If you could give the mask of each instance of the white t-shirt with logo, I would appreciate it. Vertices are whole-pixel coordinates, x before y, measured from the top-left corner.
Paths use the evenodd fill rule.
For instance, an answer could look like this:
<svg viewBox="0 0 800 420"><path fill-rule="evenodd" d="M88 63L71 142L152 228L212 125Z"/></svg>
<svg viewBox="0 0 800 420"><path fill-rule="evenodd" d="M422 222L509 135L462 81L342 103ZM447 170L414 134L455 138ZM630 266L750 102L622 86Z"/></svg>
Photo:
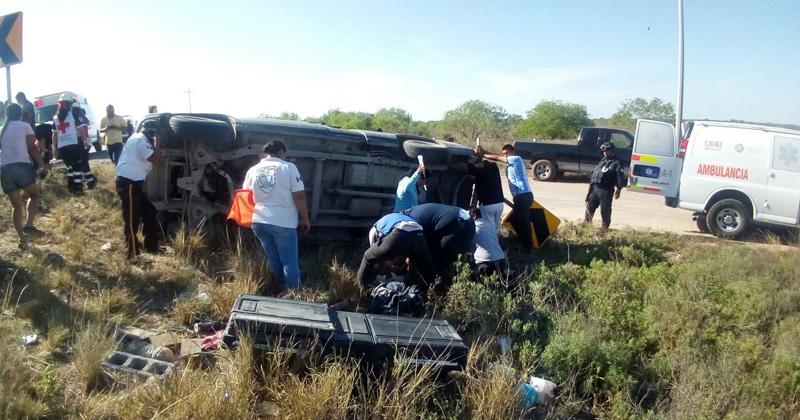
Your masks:
<svg viewBox="0 0 800 420"><path fill-rule="evenodd" d="M3 166L15 163L31 163L30 154L29 156L26 136L35 134L28 123L20 121L9 121L6 125L0 143L0 166Z"/></svg>
<svg viewBox="0 0 800 420"><path fill-rule="evenodd" d="M243 188L252 190L255 206L252 222L268 224L288 228L298 228L298 211L291 193L304 191L303 181L296 166L292 163L273 157L267 157L249 169L245 177Z"/></svg>
<svg viewBox="0 0 800 420"><path fill-rule="evenodd" d="M58 115L54 116L53 127L53 131L57 132L58 146L59 149L66 146L78 144L78 136L76 128L76 123L72 114L72 110L66 114L63 122L59 120Z"/></svg>
<svg viewBox="0 0 800 420"><path fill-rule="evenodd" d="M136 133L130 137L124 146L116 167L116 176L126 178L133 181L143 181L152 168L152 163L148 160L154 152L154 148L144 134L140 133Z"/></svg>

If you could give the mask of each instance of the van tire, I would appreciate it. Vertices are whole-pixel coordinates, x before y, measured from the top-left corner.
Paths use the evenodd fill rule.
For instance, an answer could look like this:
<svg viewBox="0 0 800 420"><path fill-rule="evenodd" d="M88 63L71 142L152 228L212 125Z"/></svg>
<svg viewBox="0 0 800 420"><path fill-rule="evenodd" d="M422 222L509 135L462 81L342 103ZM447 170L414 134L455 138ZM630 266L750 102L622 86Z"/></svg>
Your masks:
<svg viewBox="0 0 800 420"><path fill-rule="evenodd" d="M422 155L426 165L443 165L448 163L450 154L446 145L435 142L429 142L413 139L405 140L402 144L404 152L407 156L415 161L417 160L417 156Z"/></svg>
<svg viewBox="0 0 800 420"><path fill-rule="evenodd" d="M557 173L557 171L553 162L547 159L541 159L534 162L532 166L532 172L534 177L537 181L541 181L545 182L550 181L554 179Z"/></svg>
<svg viewBox="0 0 800 420"><path fill-rule="evenodd" d="M169 120L169 127L176 136L188 140L197 140L209 144L214 151L221 152L227 151L235 148L234 135L233 129L227 122L209 118L187 115L173 115Z"/></svg>
<svg viewBox="0 0 800 420"><path fill-rule="evenodd" d="M706 234L710 233L709 227L707 221L707 213L696 213L693 218L694 218L698 231L702 233Z"/></svg>
<svg viewBox="0 0 800 420"><path fill-rule="evenodd" d="M751 223L751 218L750 211L745 204L738 200L734 199L723 199L713 204L706 215L706 223L710 232L715 236L724 239L735 239L747 231Z"/></svg>

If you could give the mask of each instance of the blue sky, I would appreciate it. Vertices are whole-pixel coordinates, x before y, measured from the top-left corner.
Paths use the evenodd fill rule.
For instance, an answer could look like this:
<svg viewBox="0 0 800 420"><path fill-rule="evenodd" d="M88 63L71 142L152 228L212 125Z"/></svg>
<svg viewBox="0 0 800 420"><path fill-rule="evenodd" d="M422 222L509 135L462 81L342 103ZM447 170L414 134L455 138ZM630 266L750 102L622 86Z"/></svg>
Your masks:
<svg viewBox="0 0 800 420"><path fill-rule="evenodd" d="M440 119L446 111L470 99L481 99L522 115L543 99L560 99L585 105L592 117L609 117L627 97L657 97L674 102L676 86L676 2L672 0L613 1L407 1L399 2L335 1L96 1L2 0L0 14L24 11L24 62L12 68L12 90L23 90L31 96L62 90L83 92L101 113L106 103L116 104L118 113L141 116L152 103L162 111L187 112L186 88L191 89L194 112L221 112L243 117L292 111L304 116L318 116L330 108L372 112L381 107L399 106L421 120ZM800 124L800 1L685 0L686 39L685 117L739 120ZM72 39L61 44L58 35L68 33Z"/></svg>

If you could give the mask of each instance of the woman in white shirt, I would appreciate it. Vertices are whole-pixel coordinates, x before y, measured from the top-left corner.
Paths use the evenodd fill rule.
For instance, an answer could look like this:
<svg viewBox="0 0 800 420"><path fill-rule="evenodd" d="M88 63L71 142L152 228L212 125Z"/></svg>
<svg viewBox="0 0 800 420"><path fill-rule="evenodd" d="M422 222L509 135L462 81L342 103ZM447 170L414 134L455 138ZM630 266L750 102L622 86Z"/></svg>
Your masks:
<svg viewBox="0 0 800 420"><path fill-rule="evenodd" d="M38 208L38 192L36 184L37 171L34 167L32 161L38 165L40 177L46 175L48 169L43 161L36 145L33 131L29 124L21 121L22 109L18 104L12 103L7 106L5 112L6 121L0 130L0 182L3 192L7 194L12 205L12 218L19 237L19 246L24 248L28 235L40 233L33 224Z"/></svg>

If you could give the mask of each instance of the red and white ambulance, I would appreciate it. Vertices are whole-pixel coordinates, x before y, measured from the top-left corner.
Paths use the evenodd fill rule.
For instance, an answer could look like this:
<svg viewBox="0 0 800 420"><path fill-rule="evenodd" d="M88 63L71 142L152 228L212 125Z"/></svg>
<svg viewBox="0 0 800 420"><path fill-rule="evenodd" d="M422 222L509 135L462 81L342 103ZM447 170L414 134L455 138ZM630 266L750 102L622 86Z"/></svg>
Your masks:
<svg viewBox="0 0 800 420"><path fill-rule="evenodd" d="M800 130L758 125L711 121L690 121L683 124L683 139L678 140L673 125L659 121L638 120L631 161L629 190L663 195L668 206L692 210L699 229L722 238L734 238L742 234L755 222L800 228Z"/></svg>

